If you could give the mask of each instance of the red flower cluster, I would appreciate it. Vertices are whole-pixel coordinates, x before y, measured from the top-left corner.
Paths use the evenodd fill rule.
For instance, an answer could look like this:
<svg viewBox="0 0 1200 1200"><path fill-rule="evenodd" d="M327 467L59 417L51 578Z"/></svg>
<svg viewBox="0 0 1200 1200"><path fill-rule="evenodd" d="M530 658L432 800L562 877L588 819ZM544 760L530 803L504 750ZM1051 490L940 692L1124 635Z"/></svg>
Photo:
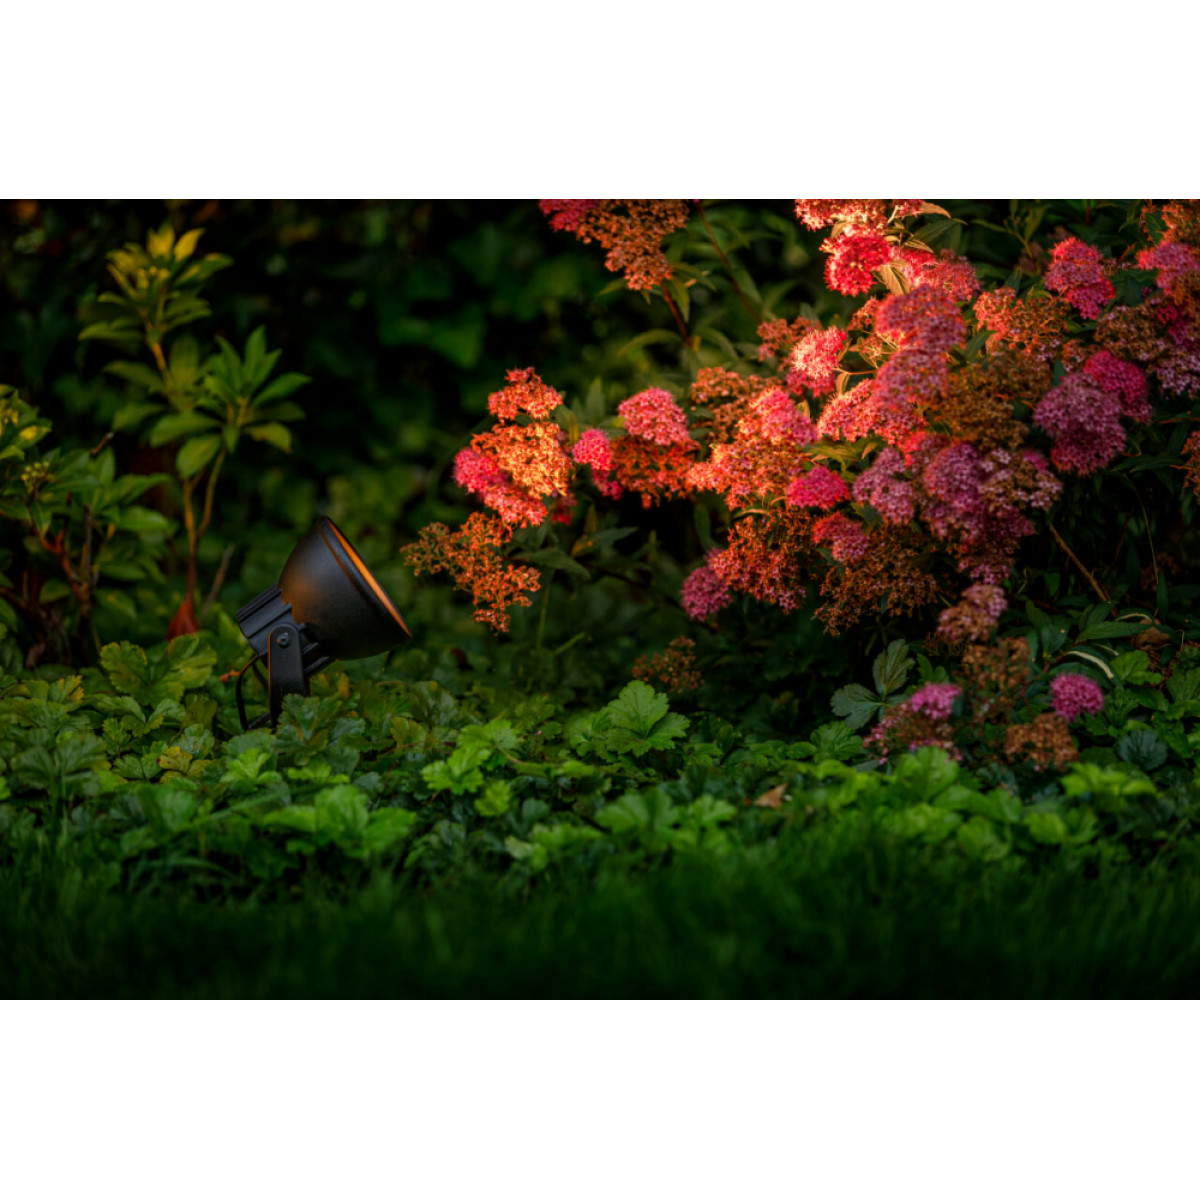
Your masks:
<svg viewBox="0 0 1200 1200"><path fill-rule="evenodd" d="M1052 253L1053 263L1045 275L1046 286L1066 299L1086 319L1093 320L1098 317L1104 305L1114 298L1115 290L1104 269L1102 257L1099 251L1072 236L1056 245Z"/></svg>
<svg viewBox="0 0 1200 1200"><path fill-rule="evenodd" d="M686 416L669 392L659 388L650 388L618 404L618 413L623 418L626 431L632 435L663 446L691 443Z"/></svg>
<svg viewBox="0 0 1200 1200"><path fill-rule="evenodd" d="M611 479L614 465L612 445L607 435L601 429L590 429L583 432L571 452L574 460L578 463L587 465L591 467L595 484L602 494L615 499L622 494L622 486Z"/></svg>
<svg viewBox="0 0 1200 1200"><path fill-rule="evenodd" d="M784 496L786 504L826 510L849 498L850 492L844 480L828 468L818 464L813 466L807 473L795 477L787 486Z"/></svg>

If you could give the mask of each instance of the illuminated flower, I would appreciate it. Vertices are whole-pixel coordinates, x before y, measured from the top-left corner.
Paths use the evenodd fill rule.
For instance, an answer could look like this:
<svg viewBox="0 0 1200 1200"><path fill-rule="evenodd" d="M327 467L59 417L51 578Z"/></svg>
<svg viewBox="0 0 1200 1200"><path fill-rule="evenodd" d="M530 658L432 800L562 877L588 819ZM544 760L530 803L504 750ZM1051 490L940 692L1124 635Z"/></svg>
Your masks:
<svg viewBox="0 0 1200 1200"><path fill-rule="evenodd" d="M924 284L943 291L955 302L962 303L970 301L981 289L974 267L968 260L945 249L938 257L929 251L913 248L907 248L899 253L897 265L914 287Z"/></svg>
<svg viewBox="0 0 1200 1200"><path fill-rule="evenodd" d="M644 290L662 283L671 276L670 264L662 250L662 238L686 225L690 210L685 200L633 200L560 201L541 201L542 211L550 216L552 227L574 233L578 240L585 243L596 241L607 251L606 266L611 272L623 272L631 289Z"/></svg>
<svg viewBox="0 0 1200 1200"><path fill-rule="evenodd" d="M835 238L826 240L821 248L829 254L825 270L826 281L831 288L844 294L853 295L868 291L874 283L873 271L889 262L892 257L892 247L879 233L852 231Z"/></svg>
<svg viewBox="0 0 1200 1200"><path fill-rule="evenodd" d="M575 232L586 214L601 202L593 199L544 199L539 201L539 206L544 214L550 217L551 227L557 231Z"/></svg>
<svg viewBox="0 0 1200 1200"><path fill-rule="evenodd" d="M832 398L824 407L818 419L817 430L820 437L838 440L853 441L867 435L871 429L871 400L875 380L869 378L846 392Z"/></svg>
<svg viewBox="0 0 1200 1200"><path fill-rule="evenodd" d="M517 487L493 459L471 447L464 447L456 456L452 475L458 484L479 497L487 505L492 508L509 524L518 526L539 525L546 515L545 507L538 498Z"/></svg>
<svg viewBox="0 0 1200 1200"><path fill-rule="evenodd" d="M1050 683L1053 707L1056 714L1069 724L1085 713L1096 713L1102 710L1105 702L1103 692L1099 685L1083 674L1068 673L1055 676Z"/></svg>
<svg viewBox="0 0 1200 1200"><path fill-rule="evenodd" d="M796 199L795 212L798 219L810 230L818 230L840 222L848 222L879 230L887 226L887 209L884 201L876 199Z"/></svg>
<svg viewBox="0 0 1200 1200"><path fill-rule="evenodd" d="M507 631L510 624L509 607L528 607L531 602L529 593L540 588L540 574L536 568L505 563L499 549L510 541L512 532L502 519L477 512L471 515L461 529L451 532L445 524L435 523L419 531L419 540L404 549L403 556L415 575L425 571L432 574L445 571L451 574L455 588L472 592L476 611L473 619L487 624L496 632Z"/></svg>
<svg viewBox="0 0 1200 1200"><path fill-rule="evenodd" d="M619 487L640 494L643 506L649 508L661 500L684 496L691 492L694 486L688 477L694 463L697 446L692 440L665 446L638 436L629 435L620 438L613 443L613 478Z"/></svg>
<svg viewBox="0 0 1200 1200"><path fill-rule="evenodd" d="M846 333L839 329L820 330L816 329L806 334L799 340L791 354L790 363L792 370L788 377L789 386L797 390L796 383L809 387L815 397L825 396L834 390L841 357L847 342Z"/></svg>
<svg viewBox="0 0 1200 1200"><path fill-rule="evenodd" d="M1200 253L1191 247L1177 242L1171 242L1140 251L1137 257L1138 266L1144 269L1153 269L1157 271L1157 282L1160 289L1167 293L1173 293L1185 276L1200 271Z"/></svg>
<svg viewBox="0 0 1200 1200"><path fill-rule="evenodd" d="M628 433L663 446L689 443L690 439L686 416L669 392L659 388L650 388L620 403L618 409Z"/></svg>
<svg viewBox="0 0 1200 1200"><path fill-rule="evenodd" d="M750 413L741 423L739 427L745 433L757 434L769 443L790 443L807 444L816 438L816 427L786 392L777 389L754 398L750 403Z"/></svg>
<svg viewBox="0 0 1200 1200"><path fill-rule="evenodd" d="M903 349L921 350L931 353L943 353L960 345L965 336L966 328L956 303L947 293L935 287L921 286L907 293L888 296L879 307L875 321L875 330Z"/></svg>
<svg viewBox="0 0 1200 1200"><path fill-rule="evenodd" d="M614 462L611 442L605 433L598 429L590 429L583 432L570 452L576 463L590 465L596 485L603 495L615 498L623 493L620 484L613 482L611 478Z"/></svg>
<svg viewBox="0 0 1200 1200"><path fill-rule="evenodd" d="M995 341L1007 343L1038 359L1052 361L1065 341L1065 310L1061 301L1052 296L1036 295L1018 298L1012 288L1000 287L979 297L975 302L974 311L979 323L995 335L988 342L989 350Z"/></svg>
<svg viewBox="0 0 1200 1200"><path fill-rule="evenodd" d="M1101 253L1095 248L1087 245L1073 236L1057 244L1052 251L1053 262L1045 275L1045 284L1052 291L1061 295L1086 319L1093 320L1099 317L1102 307L1115 297L1115 289L1105 273Z"/></svg>
<svg viewBox="0 0 1200 1200"><path fill-rule="evenodd" d="M814 466L805 474L796 477L789 483L785 493L785 500L789 505L802 506L826 510L849 498L849 489L841 477L820 464Z"/></svg>
<svg viewBox="0 0 1200 1200"><path fill-rule="evenodd" d="M556 390L544 384L532 368L509 370L507 374L509 386L489 396L488 405L491 412L503 421L513 421L520 410L537 419L543 419L562 403L562 397Z"/></svg>

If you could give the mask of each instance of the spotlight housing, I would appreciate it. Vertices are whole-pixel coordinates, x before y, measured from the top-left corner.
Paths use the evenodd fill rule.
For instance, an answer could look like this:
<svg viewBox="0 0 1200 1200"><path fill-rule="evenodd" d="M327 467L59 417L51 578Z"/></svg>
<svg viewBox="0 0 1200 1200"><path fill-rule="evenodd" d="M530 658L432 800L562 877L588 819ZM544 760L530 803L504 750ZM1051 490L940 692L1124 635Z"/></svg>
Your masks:
<svg viewBox="0 0 1200 1200"><path fill-rule="evenodd" d="M238 674L236 692L239 716L244 729L277 724L286 694L309 694L308 679L335 660L364 658L387 651L411 634L398 609L332 520L322 516L312 530L298 543L284 565L277 585L259 594L236 613L236 621L255 655ZM253 667L257 675L259 661L267 662L268 713L248 723L242 692L244 672Z"/></svg>

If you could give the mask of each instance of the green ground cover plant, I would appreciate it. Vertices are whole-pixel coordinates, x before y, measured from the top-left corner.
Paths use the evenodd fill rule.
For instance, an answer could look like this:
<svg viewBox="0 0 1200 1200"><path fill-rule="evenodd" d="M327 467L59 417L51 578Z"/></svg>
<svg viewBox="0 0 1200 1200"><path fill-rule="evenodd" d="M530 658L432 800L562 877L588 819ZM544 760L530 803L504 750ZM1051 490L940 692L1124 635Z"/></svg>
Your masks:
<svg viewBox="0 0 1200 1200"><path fill-rule="evenodd" d="M385 447L333 467L323 499L305 448L323 460L322 366L274 336L269 305L224 305L220 289L238 270L183 209L108 255L115 292L79 289L73 369L49 381L55 352L33 340L0 396L0 987L6 994L225 995L1184 995L1194 990L1200 649L1192 512L1200 219L1187 204L1070 202L989 207L804 201L796 211L710 202L543 202L559 233L541 228L536 206L467 223L405 284L364 286L380 348L420 344L477 383L433 420L439 376ZM383 659L333 665L287 702L278 730L241 731L228 677L248 656L231 612L269 584L318 508L334 512L402 606L417 639ZM493 363L484 327L507 312L571 324L573 303L592 320L561 375ZM336 224L351 245L418 223L421 210L363 208ZM14 213L8 265L53 224ZM503 266L520 253L538 260L541 300ZM460 270L480 287L470 321L450 303ZM561 232L599 243L618 278L605 288L603 267ZM49 287L40 263L7 286ZM933 346L926 324L954 335Z"/></svg>

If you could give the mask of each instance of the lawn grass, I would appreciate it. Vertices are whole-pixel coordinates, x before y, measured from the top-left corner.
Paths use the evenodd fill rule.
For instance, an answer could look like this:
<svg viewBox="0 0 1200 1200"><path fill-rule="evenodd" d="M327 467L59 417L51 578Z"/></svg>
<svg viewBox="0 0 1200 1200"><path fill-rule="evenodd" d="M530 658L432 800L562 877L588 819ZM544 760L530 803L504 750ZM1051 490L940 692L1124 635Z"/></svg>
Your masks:
<svg viewBox="0 0 1200 1200"><path fill-rule="evenodd" d="M9 997L1187 997L1200 990L1200 880L1191 871L1116 867L1097 880L1066 860L1043 871L973 863L887 841L860 828L746 849L731 859L608 869L596 880L542 878L520 895L483 878L417 889L380 877L351 895L325 895L316 883L291 900L268 903L204 901L172 892L138 896L95 892L76 877L0 880L0 994Z"/></svg>

